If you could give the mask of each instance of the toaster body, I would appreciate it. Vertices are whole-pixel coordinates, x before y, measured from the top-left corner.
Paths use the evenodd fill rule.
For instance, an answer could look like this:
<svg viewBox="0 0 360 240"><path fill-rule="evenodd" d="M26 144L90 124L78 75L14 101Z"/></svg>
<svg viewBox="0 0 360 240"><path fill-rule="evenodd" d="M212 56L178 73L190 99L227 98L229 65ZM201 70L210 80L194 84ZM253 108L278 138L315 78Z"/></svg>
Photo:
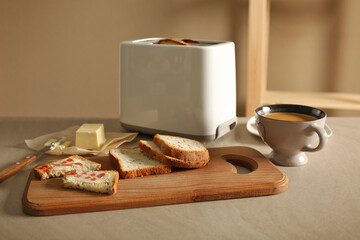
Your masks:
<svg viewBox="0 0 360 240"><path fill-rule="evenodd" d="M223 135L232 129L236 124L236 87L234 43L217 41L201 41L201 44L188 46L176 45L161 45L156 42L161 38L152 38L121 42L120 47L120 122L124 128L134 131L138 131L147 134L169 134L187 137L205 141L213 140Z"/></svg>

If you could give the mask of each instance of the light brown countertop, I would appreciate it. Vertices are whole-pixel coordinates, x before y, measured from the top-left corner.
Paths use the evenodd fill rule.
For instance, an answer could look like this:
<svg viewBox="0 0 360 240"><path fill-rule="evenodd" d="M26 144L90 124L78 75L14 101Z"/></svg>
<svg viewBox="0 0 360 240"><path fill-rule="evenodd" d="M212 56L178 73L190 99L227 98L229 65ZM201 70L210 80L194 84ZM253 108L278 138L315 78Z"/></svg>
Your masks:
<svg viewBox="0 0 360 240"><path fill-rule="evenodd" d="M30 171L38 163L34 163L0 184L0 239L160 239L360 239L360 131L360 118L329 118L327 122L334 132L323 151L308 154L309 162L306 166L292 168L286 167L278 167L289 177L289 187L285 192L275 195L162 206L98 212L42 217L34 217L23 213L21 200ZM24 140L86 122L104 122L106 131L122 131L118 121L114 119L103 119L11 118L1 117L0 122L0 170L32 152L26 148ZM238 146L248 146L256 149L266 156L271 151L259 138L246 131L246 118L239 118L239 123L234 130L216 141L206 144L207 147ZM49 160L54 157L47 156L40 161ZM138 143L135 141L125 146L133 146ZM137 138L150 138L142 135Z"/></svg>

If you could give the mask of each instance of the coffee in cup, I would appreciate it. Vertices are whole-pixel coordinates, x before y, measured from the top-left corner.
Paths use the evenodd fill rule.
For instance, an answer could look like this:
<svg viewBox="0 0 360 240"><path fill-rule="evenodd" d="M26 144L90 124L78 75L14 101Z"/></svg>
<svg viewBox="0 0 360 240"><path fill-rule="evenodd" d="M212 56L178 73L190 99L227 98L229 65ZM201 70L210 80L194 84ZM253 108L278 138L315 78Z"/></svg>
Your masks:
<svg viewBox="0 0 360 240"><path fill-rule="evenodd" d="M287 112L276 112L272 113L269 113L264 115L264 117L278 120L289 121L312 121L317 119L316 117L309 115L299 113Z"/></svg>
<svg viewBox="0 0 360 240"><path fill-rule="evenodd" d="M319 109L308 106L288 104L278 104L274 105L266 105L255 110L256 123L259 133L263 141L269 145L273 150L268 158L276 164L284 166L298 166L306 164L308 159L304 152L312 152L321 150L325 145L328 139L327 134L324 128L327 115L325 112Z"/></svg>

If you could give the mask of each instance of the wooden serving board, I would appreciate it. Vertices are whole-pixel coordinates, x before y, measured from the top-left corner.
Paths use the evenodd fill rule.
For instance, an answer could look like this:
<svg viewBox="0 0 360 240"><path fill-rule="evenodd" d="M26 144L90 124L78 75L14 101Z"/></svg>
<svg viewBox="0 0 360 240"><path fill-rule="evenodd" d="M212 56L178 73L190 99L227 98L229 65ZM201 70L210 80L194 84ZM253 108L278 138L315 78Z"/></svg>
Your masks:
<svg viewBox="0 0 360 240"><path fill-rule="evenodd" d="M23 211L31 215L52 215L122 209L153 206L195 202L255 196L268 195L280 193L286 190L288 186L288 179L286 175L261 154L250 147L235 147L215 148L209 149L210 155L210 161L207 166L197 169L175 169L172 173L161 175L156 175L119 180L117 193L113 195L102 194L63 188L60 184L62 179L56 178L43 181L38 179L31 173L23 195ZM102 164L102 169L115 169L107 157L88 158ZM242 166L252 170L249 174L238 174L235 165Z"/></svg>

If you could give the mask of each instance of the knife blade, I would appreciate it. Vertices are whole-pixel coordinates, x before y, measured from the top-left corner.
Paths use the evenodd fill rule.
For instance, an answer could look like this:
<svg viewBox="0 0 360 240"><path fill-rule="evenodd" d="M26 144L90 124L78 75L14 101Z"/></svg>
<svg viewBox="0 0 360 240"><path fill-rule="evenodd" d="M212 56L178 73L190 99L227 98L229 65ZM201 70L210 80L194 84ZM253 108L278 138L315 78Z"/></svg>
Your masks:
<svg viewBox="0 0 360 240"><path fill-rule="evenodd" d="M35 161L48 151L55 149L58 145L62 144L66 139L66 138L67 137L64 136L60 137L60 138L48 145L43 148L35 154L31 155L28 155L21 160L18 161L4 169L0 171L0 183L2 182L22 169Z"/></svg>

